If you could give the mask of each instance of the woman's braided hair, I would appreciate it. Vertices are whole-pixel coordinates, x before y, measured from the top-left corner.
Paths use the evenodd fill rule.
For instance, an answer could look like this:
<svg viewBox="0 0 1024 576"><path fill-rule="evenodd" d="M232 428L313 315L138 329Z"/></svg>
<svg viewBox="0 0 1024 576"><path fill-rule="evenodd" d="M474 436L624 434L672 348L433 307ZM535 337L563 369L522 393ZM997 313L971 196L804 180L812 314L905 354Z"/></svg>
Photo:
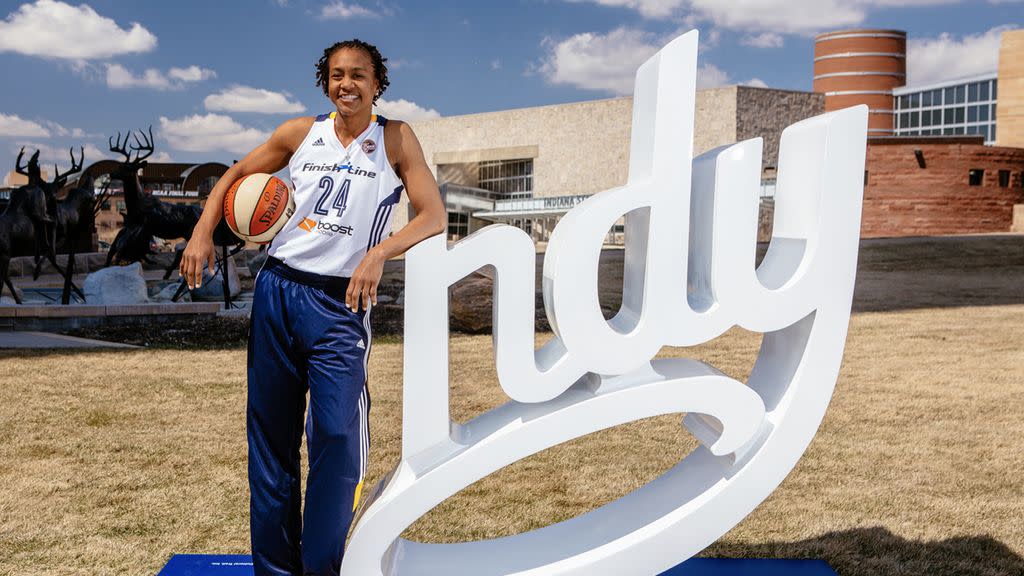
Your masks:
<svg viewBox="0 0 1024 576"><path fill-rule="evenodd" d="M383 57L376 46L358 39L353 39L336 43L324 50L323 54L316 64L316 86L321 87L325 95L329 96L328 91L328 82L329 76L328 63L331 56L337 51L344 48L355 49L360 49L366 52L372 60L375 77L378 83L378 89L373 99L374 104L385 91L389 84L386 65L387 59Z"/></svg>

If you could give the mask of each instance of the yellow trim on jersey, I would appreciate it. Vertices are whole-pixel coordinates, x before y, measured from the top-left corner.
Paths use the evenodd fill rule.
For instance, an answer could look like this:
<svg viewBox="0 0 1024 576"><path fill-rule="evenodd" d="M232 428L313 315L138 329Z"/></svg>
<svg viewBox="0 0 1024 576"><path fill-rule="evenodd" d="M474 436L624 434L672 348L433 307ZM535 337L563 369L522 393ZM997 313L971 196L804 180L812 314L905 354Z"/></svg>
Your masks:
<svg viewBox="0 0 1024 576"><path fill-rule="evenodd" d="M330 113L329 114L329 118L333 120L336 118L337 112L338 111L334 111ZM371 117L371 123L376 123L378 118L377 114L373 114Z"/></svg>

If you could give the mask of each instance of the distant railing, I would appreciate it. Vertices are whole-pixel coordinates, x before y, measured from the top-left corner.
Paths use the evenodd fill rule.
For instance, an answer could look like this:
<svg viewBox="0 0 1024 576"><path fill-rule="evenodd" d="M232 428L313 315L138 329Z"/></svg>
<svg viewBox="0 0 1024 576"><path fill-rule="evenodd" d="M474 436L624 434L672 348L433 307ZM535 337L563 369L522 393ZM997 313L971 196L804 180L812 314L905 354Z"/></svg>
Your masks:
<svg viewBox="0 0 1024 576"><path fill-rule="evenodd" d="M495 202L494 212L527 212L551 210L568 210L587 199L591 195L574 195L570 196L548 197L526 199L500 200Z"/></svg>

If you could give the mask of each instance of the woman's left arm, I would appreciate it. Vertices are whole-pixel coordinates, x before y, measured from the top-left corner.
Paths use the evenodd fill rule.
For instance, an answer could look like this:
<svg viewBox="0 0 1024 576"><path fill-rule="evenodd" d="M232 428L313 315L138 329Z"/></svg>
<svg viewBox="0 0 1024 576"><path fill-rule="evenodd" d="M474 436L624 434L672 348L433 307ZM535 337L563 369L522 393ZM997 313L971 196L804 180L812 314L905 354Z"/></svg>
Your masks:
<svg viewBox="0 0 1024 576"><path fill-rule="evenodd" d="M346 305L355 312L361 303L363 309L368 309L371 302L377 304L377 288L381 278L385 261L401 254L424 239L444 232L447 225L446 209L441 199L439 189L431 171L425 160L422 149L413 131L406 123L393 121L396 125L394 129L394 149L388 141L386 147L397 151L397 161L396 172L403 182L407 194L416 214L403 228L369 250L352 275L346 295Z"/></svg>

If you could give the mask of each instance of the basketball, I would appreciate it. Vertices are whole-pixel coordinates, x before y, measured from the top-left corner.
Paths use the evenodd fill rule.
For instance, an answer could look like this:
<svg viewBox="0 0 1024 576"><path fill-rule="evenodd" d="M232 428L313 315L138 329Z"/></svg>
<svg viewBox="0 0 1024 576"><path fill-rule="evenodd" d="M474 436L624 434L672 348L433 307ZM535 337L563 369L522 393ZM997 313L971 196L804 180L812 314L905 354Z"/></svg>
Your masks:
<svg viewBox="0 0 1024 576"><path fill-rule="evenodd" d="M294 212L295 205L291 190L284 181L270 174L256 173L244 177L234 182L226 193L224 200L224 217L229 227L238 237L250 242L263 244L271 241L281 229Z"/></svg>

